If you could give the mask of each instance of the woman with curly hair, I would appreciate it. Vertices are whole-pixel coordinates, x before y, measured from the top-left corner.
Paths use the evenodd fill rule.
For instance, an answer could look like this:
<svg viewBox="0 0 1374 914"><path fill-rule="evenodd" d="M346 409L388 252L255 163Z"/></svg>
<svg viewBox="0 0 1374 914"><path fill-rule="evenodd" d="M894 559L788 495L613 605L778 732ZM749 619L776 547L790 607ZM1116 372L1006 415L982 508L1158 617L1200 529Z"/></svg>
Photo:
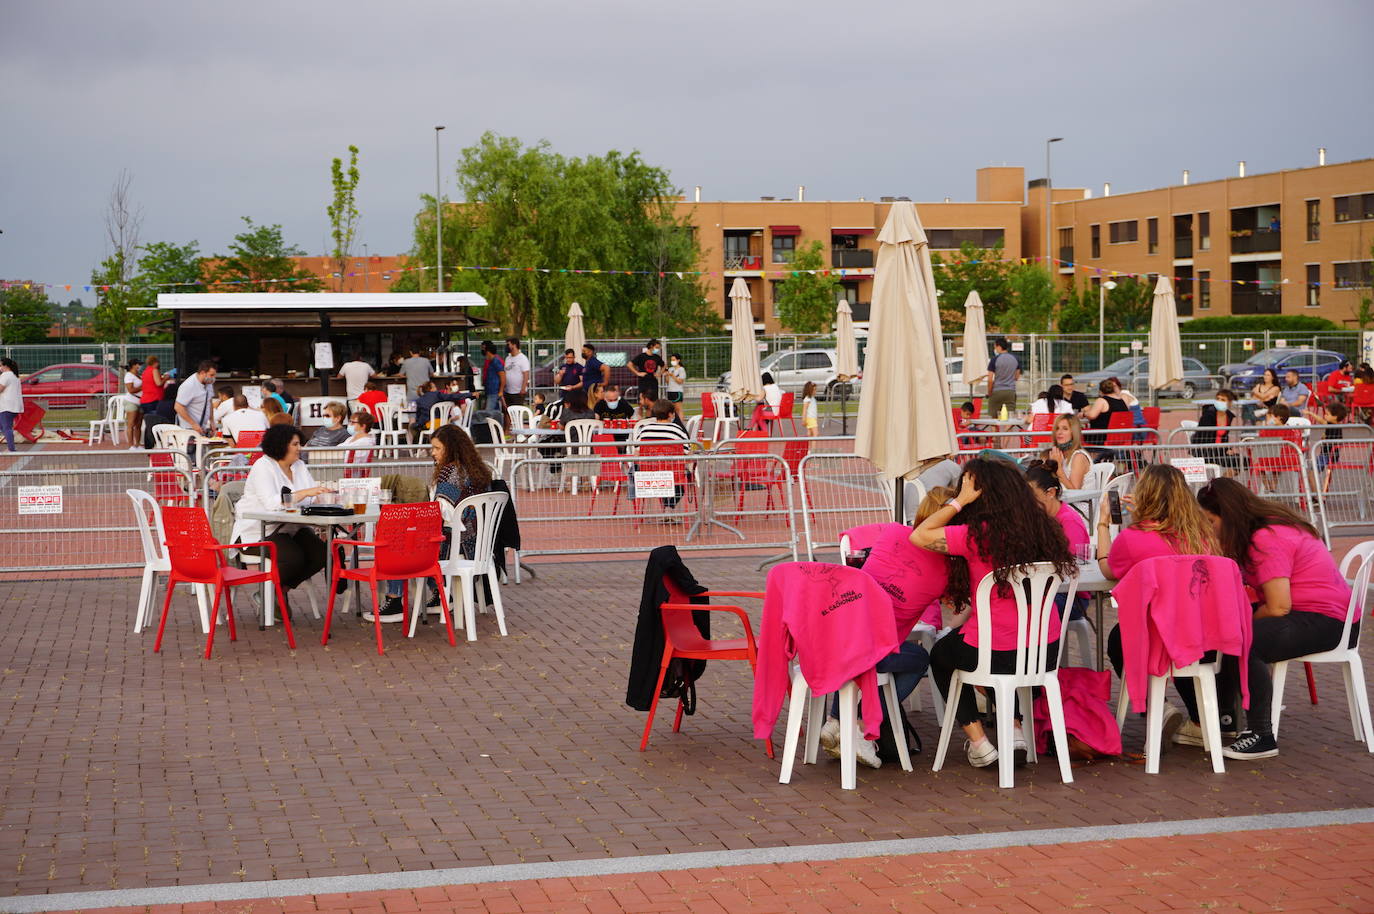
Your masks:
<svg viewBox="0 0 1374 914"><path fill-rule="evenodd" d="M1112 580L1120 580L1139 563L1150 558L1174 555L1219 555L1216 537L1180 470L1168 464L1151 464L1141 472L1133 492L1125 498L1132 522L1113 539L1110 533L1110 509L1104 497L1096 532L1099 565L1104 576ZM1192 679L1180 678L1173 682L1187 710L1187 722L1175 706L1165 705L1161 746L1167 748L1172 743L1202 747L1202 733ZM1107 644L1107 654L1118 676L1123 672L1123 652L1119 624L1110 631ZM1223 710L1223 722L1232 713Z"/></svg>
<svg viewBox="0 0 1374 914"><path fill-rule="evenodd" d="M910 536L915 545L952 556L946 595L956 607L970 606L975 588L989 574L995 581L990 598L991 632L980 631L976 612L959 628L937 641L931 655L931 674L946 701L954 671L976 669L979 645L990 639L993 672L1011 672L1015 662L1018 622L1017 604L1008 582L1011 573L1034 563L1051 562L1057 574L1066 577L1076 574L1076 565L1062 527L1039 505L1017 467L1006 462L978 458L965 464L958 496L923 521ZM998 758L998 750L989 740L979 717L972 689L962 689L955 716L967 736L965 752L974 767L991 766ZM1013 748L1019 762L1025 759L1026 747L1018 727ZM1059 626L1057 611L1049 629L1057 641ZM1049 650L1052 665L1058 650Z"/></svg>
<svg viewBox="0 0 1374 914"><path fill-rule="evenodd" d="M1247 679L1250 702L1246 714L1246 729L1222 754L1233 759L1263 759L1279 754L1271 720L1272 683L1268 664L1339 647L1352 590L1312 524L1287 507L1259 496L1234 479L1220 478L1208 483L1198 494L1199 504L1216 530L1222 553L1238 562L1245 582L1259 594L1260 602L1254 613L1252 644L1247 663ZM1233 669L1228 677L1231 696L1238 690L1238 670ZM1351 639L1359 634L1352 625Z"/></svg>

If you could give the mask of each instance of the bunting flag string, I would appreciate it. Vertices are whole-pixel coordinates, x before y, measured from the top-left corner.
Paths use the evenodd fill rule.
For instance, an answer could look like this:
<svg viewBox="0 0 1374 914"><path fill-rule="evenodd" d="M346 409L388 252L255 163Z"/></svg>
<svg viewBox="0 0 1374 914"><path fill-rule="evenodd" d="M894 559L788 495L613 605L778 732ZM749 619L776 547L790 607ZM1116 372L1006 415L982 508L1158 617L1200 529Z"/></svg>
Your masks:
<svg viewBox="0 0 1374 914"><path fill-rule="evenodd" d="M806 274L832 276L843 281L873 277L873 268L825 268L810 270L635 270L592 268L505 267L460 265L452 268L456 272L524 272L550 275L651 276L662 278L672 275L680 279L688 277L727 277L746 274L779 279ZM207 282L201 279L155 284L151 288L160 289L232 287L242 285L289 285L310 281L327 281L341 278L338 271L327 275L314 275L277 279L245 279ZM57 283L0 280L0 289L36 287L47 290L97 292L129 288L128 284ZM1159 274L1112 270L1048 257L1049 262L1057 266L1108 279L1115 278L1151 279ZM954 260L943 261L932 265L943 268L989 264L1038 264L1047 261L1043 256L1017 258ZM1172 277L1175 283L1191 281L1236 285L1275 286L1291 284L1288 278L1273 280L1247 280L1212 277ZM342 275L351 278L379 276L389 279L390 275L433 270L433 266L421 265L368 271L352 271ZM1308 282L1304 279L1301 285L1349 288L1348 284L1333 282Z"/></svg>

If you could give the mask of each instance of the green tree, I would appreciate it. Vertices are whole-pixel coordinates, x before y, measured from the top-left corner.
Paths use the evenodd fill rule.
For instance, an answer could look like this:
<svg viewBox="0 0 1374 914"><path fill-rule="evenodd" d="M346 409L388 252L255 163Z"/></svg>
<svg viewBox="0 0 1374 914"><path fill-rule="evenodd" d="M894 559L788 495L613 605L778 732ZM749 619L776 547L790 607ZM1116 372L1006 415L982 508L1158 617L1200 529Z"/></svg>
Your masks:
<svg viewBox="0 0 1374 914"><path fill-rule="evenodd" d="M828 330L833 322L838 298L838 281L834 276L822 272L826 267L821 241L814 240L794 254L791 274L777 286L775 305L779 323L796 333L816 333Z"/></svg>
<svg viewBox="0 0 1374 914"><path fill-rule="evenodd" d="M951 333L962 332L964 321L964 304L970 291L976 289L983 303L986 323L989 328L1001 327L1003 315L1009 305L1008 265L1002 262L1003 248L1001 243L990 249L979 248L966 241L955 256L932 252L931 257L935 283L939 297L942 321L945 331Z"/></svg>
<svg viewBox="0 0 1374 914"><path fill-rule="evenodd" d="M1153 284L1133 277L1115 278L1116 288L1108 290L1105 311L1106 330L1111 331L1149 331L1153 301Z"/></svg>
<svg viewBox="0 0 1374 914"><path fill-rule="evenodd" d="M136 337L143 326L167 318L168 312L131 309L150 309L156 306L158 293L182 293L203 292L206 287L198 282L204 263L196 241L183 245L167 242L156 242L143 246L132 271L126 270L115 255L105 259L92 274L92 283L96 286L97 304L91 317L91 328L95 340L106 342L126 342ZM125 282L119 279L133 272Z"/></svg>
<svg viewBox="0 0 1374 914"><path fill-rule="evenodd" d="M1049 272L1039 265L1030 263L1012 264L1007 273L1007 306L1000 318L998 325L1000 330L1032 333L1046 332L1053 329L1051 325L1059 295Z"/></svg>
<svg viewBox="0 0 1374 914"><path fill-rule="evenodd" d="M331 179L333 190L333 202L326 208L334 244L332 255L337 275L339 292L343 290L347 269L347 264L356 234L358 214L356 206L356 188L359 181L359 172L357 166L358 148L350 144L348 151L350 156L348 170L344 170L341 158L333 158L331 165Z"/></svg>
<svg viewBox="0 0 1374 914"><path fill-rule="evenodd" d="M0 342L7 344L29 344L46 342L53 322L51 307L45 288L39 284L13 285L0 290Z"/></svg>
<svg viewBox="0 0 1374 914"><path fill-rule="evenodd" d="M298 267L292 258L305 254L302 250L284 240L281 224L257 225L245 215L246 229L235 236L227 254L218 256L207 264L207 281L212 284L225 284L217 291L248 292L321 291L324 287L317 277Z"/></svg>
<svg viewBox="0 0 1374 914"><path fill-rule="evenodd" d="M706 306L698 278L690 274L697 261L697 243L687 223L676 220L670 199L676 192L664 170L645 163L637 153L567 158L554 152L546 141L527 147L518 139L487 133L460 155L456 175L466 203L444 203L443 236L446 289L481 292L492 308L485 316L517 334L562 333L568 303L581 302L589 335L625 335L642 332L684 333L719 324ZM435 263L434 199L425 195L416 218L411 265L426 267ZM405 292L436 288L432 269L411 271L392 289ZM463 270L464 266L510 267L499 271Z"/></svg>

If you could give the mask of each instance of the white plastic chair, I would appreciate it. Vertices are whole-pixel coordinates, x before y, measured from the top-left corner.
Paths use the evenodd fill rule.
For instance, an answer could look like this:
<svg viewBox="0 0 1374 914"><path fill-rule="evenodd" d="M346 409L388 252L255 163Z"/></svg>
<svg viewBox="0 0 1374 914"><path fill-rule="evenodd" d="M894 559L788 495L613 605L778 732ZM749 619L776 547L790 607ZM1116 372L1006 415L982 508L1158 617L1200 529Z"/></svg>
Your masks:
<svg viewBox="0 0 1374 914"><path fill-rule="evenodd" d="M686 421L685 426L688 436L690 442L699 442L700 429L702 422L702 416L700 414L689 417Z"/></svg>
<svg viewBox="0 0 1374 914"><path fill-rule="evenodd" d="M454 422L466 432L470 432L471 420L476 407L477 397L475 396L464 401L458 408L458 414Z"/></svg>
<svg viewBox="0 0 1374 914"><path fill-rule="evenodd" d="M731 430L738 427L739 418L735 402L727 392L712 392L711 399L715 413L712 430L712 446L732 437Z"/></svg>
<svg viewBox="0 0 1374 914"><path fill-rule="evenodd" d="M505 637L507 633L498 572L493 559L495 541L502 516L510 497L504 492L490 492L468 497L455 506L440 500L445 526L449 527L452 539L448 558L441 560L440 567L445 577L450 604L455 607L453 582L458 577L461 587L462 616L458 618L459 626L465 629L467 640L476 641L477 577L481 575L486 577L500 634ZM476 513L474 555L471 560L461 557L459 546L464 528L461 517L469 507ZM417 622L422 611L423 587L416 587L409 636L414 638Z"/></svg>
<svg viewBox="0 0 1374 914"><path fill-rule="evenodd" d="M576 419L566 423L564 428L568 444L577 446L564 449L565 458L560 475L560 490L568 478L572 478L572 494L577 495L577 484L580 477L593 478L599 468L599 461L590 459L594 453L591 444L594 435L602 429L603 425L601 421L596 419Z"/></svg>
<svg viewBox="0 0 1374 914"><path fill-rule="evenodd" d="M1021 695L1022 729L1030 761L1036 760L1031 697L1034 686L1042 687L1048 704L1057 756L1063 783L1073 782L1057 670L1047 669L1051 649L1050 626L1055 614L1055 597L1062 582L1049 563L1038 563L1011 572L1007 580L1016 602L1018 637L1013 673L992 673L992 627L990 599L995 582L994 573L986 574L978 585L975 602L980 639L977 667L972 671L956 670L951 681L939 743L932 770L941 771L946 756L961 688L976 686L993 689L997 707L997 744L999 748L999 787L1014 787L1013 731L1017 692ZM1070 604L1077 588L1070 578L1068 592ZM1060 621L1060 641L1064 636L1065 612Z"/></svg>
<svg viewBox="0 0 1374 914"><path fill-rule="evenodd" d="M89 447L103 439L106 430L108 429L112 443L117 446L125 424L125 418L128 401L122 396L117 395L109 398L103 419L90 420L87 442Z"/></svg>
<svg viewBox="0 0 1374 914"><path fill-rule="evenodd" d="M1339 572L1348 579L1351 566L1359 563L1353 578L1352 593L1340 639L1334 649L1278 662L1273 665L1273 692L1271 710L1272 732L1277 739L1286 674L1290 663L1341 663L1355 740L1364 742L1368 751L1374 753L1374 732L1361 659L1358 648L1358 630L1355 634L1355 643L1351 645L1351 627L1363 617L1374 560L1374 541L1366 541L1353 547L1342 562Z"/></svg>
<svg viewBox="0 0 1374 914"><path fill-rule="evenodd" d="M812 692L797 664L793 662L785 744L779 783L788 784L793 771L803 712L806 717L806 742L803 764L813 764L817 761L821 723L825 718L825 705L828 695L817 695ZM852 679L839 689L841 786L845 790L856 789L857 748L855 743L858 700L858 687ZM913 771L909 753L895 683L889 674L878 673L878 686L884 697L885 713L890 720L903 771Z"/></svg>
<svg viewBox="0 0 1374 914"><path fill-rule="evenodd" d="M510 422L513 427L526 428L533 428L535 425L535 420L534 413L531 407L520 405L511 405L506 408Z"/></svg>
<svg viewBox="0 0 1374 914"><path fill-rule="evenodd" d="M505 432L500 422L488 416L485 420L494 449L492 453L495 459L495 469L497 478L506 479L509 472L519 460L519 452L515 449L502 446L507 443Z"/></svg>
<svg viewBox="0 0 1374 914"><path fill-rule="evenodd" d="M418 442L424 443L430 440L437 429L450 421L452 412L455 408L451 402L442 401L433 405L430 409L428 420L421 428L418 435Z"/></svg>
<svg viewBox="0 0 1374 914"><path fill-rule="evenodd" d="M195 437L195 433L190 429L182 428L174 424L160 424L153 427L154 440L156 449L173 450L186 452L189 445Z"/></svg>
<svg viewBox="0 0 1374 914"><path fill-rule="evenodd" d="M1199 661L1181 668L1172 667L1167 675L1149 677L1146 725L1146 773L1159 774L1163 724L1164 691L1169 678L1192 678L1195 684L1204 750L1211 753L1213 772L1224 773L1219 710L1216 688L1216 679L1221 663L1219 653L1218 658L1210 663ZM1128 708L1128 691L1123 680L1119 692L1117 710L1117 724L1119 729L1123 727Z"/></svg>
<svg viewBox="0 0 1374 914"><path fill-rule="evenodd" d="M167 553L166 538L159 505L153 496L141 489L126 489L126 494L132 501L144 557L144 565L133 632L137 635L150 620L153 609L155 578L158 573L169 573L171 569ZM205 590L199 585L192 585L199 609L203 633L208 634L210 621Z"/></svg>
<svg viewBox="0 0 1374 914"><path fill-rule="evenodd" d="M379 421L372 433L379 446L387 446L400 447L406 443L402 419L402 408L396 403L378 403L376 409Z"/></svg>

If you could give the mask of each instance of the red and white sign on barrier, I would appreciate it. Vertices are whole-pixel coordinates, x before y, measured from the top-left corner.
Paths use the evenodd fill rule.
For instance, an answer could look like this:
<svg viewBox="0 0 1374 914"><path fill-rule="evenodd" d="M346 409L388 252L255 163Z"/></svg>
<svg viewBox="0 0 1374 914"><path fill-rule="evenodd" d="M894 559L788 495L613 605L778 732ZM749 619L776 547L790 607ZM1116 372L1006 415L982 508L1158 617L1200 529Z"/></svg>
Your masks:
<svg viewBox="0 0 1374 914"><path fill-rule="evenodd" d="M61 514L63 510L63 487L58 485L45 485L41 486L17 486L18 507L16 512L21 515L40 514Z"/></svg>

